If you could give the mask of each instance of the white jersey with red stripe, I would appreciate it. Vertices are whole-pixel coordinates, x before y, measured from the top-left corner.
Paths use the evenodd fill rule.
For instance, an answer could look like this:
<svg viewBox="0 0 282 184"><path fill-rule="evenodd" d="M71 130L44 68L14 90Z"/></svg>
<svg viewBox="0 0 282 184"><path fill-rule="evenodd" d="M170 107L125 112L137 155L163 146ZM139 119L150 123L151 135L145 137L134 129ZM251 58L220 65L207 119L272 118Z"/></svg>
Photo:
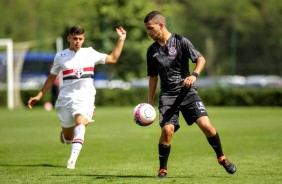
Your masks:
<svg viewBox="0 0 282 184"><path fill-rule="evenodd" d="M61 70L63 74L63 84L60 88L60 90L56 104L56 107L61 107L63 106L73 110L74 111L80 108L90 108L94 110L94 105L96 90L94 86L94 82L93 78L95 65L100 64L104 64L107 54L101 53L98 52L91 47L86 48L82 48L75 52L68 49L62 51L57 53L54 59L54 62L52 67L50 73L58 75Z"/></svg>

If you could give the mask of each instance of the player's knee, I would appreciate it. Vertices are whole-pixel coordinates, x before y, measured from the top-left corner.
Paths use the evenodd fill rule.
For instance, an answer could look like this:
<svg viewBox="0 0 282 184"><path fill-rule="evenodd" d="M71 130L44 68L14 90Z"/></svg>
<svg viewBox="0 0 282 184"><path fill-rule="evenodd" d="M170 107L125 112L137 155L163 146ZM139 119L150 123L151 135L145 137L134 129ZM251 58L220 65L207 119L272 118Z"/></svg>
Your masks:
<svg viewBox="0 0 282 184"><path fill-rule="evenodd" d="M82 124L86 127L89 123L89 121L84 121Z"/></svg>
<svg viewBox="0 0 282 184"><path fill-rule="evenodd" d="M197 124L206 136L212 136L216 134L216 130L215 129L210 122L209 118L207 116L203 116L203 117L198 118L196 122L197 122Z"/></svg>
<svg viewBox="0 0 282 184"><path fill-rule="evenodd" d="M210 124L206 124L201 128L204 133L207 137L214 136L216 133L216 129Z"/></svg>
<svg viewBox="0 0 282 184"><path fill-rule="evenodd" d="M83 116L79 114L78 113L75 117L76 123L76 125L82 125L87 126L89 123L88 119Z"/></svg>
<svg viewBox="0 0 282 184"><path fill-rule="evenodd" d="M174 126L172 125L167 125L163 127L162 130L162 134L167 137L171 137L173 135L174 131Z"/></svg>

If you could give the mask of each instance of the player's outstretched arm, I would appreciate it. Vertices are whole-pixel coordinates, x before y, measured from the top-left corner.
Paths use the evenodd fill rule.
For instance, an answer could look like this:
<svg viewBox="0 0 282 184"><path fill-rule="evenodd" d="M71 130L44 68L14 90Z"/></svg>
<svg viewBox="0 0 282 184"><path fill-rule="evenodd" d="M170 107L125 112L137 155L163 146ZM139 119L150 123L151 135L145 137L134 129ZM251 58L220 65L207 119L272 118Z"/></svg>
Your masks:
<svg viewBox="0 0 282 184"><path fill-rule="evenodd" d="M46 80L42 88L38 93L36 96L32 97L31 96L28 102L28 106L31 110L35 104L40 101L40 99L44 96L45 92L49 90L52 86L57 76L52 74L50 74Z"/></svg>
<svg viewBox="0 0 282 184"><path fill-rule="evenodd" d="M106 57L106 61L104 62L109 63L116 63L120 56L123 48L124 43L126 39L126 30L122 27L118 27L120 28L116 28L116 32L118 36L119 37L116 45L112 52Z"/></svg>

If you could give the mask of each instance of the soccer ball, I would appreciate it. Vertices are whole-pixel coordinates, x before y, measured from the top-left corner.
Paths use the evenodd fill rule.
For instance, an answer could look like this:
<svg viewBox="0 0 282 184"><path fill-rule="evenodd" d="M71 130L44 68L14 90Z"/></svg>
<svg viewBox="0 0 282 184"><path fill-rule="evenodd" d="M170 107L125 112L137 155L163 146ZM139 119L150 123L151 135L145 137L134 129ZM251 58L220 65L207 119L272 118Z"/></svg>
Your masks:
<svg viewBox="0 0 282 184"><path fill-rule="evenodd" d="M45 102L43 107L45 107L43 108L47 111L51 111L53 108L53 107L52 103L48 102Z"/></svg>
<svg viewBox="0 0 282 184"><path fill-rule="evenodd" d="M147 103L140 103L134 108L133 113L133 119L135 123L141 126L146 126L151 125L154 121L156 117L156 112L153 106Z"/></svg>

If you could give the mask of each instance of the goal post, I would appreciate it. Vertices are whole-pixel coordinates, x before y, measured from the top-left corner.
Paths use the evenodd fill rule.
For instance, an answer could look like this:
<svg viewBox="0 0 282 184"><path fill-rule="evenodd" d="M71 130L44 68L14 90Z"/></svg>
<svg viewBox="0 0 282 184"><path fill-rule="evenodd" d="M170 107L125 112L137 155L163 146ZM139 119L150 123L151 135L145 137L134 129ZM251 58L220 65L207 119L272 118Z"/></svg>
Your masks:
<svg viewBox="0 0 282 184"><path fill-rule="evenodd" d="M21 77L25 55L29 48L32 47L39 45L46 44L53 44L54 42L53 38L48 38L41 40L35 40L24 42L15 42L10 38L0 38L0 48L1 50L5 50L5 55L3 68L1 69L5 68L6 75L4 74L1 76L6 76L5 82L6 84L7 96L7 107L10 111L16 108L21 108L23 106L20 93ZM56 40L56 45L57 51L59 51L63 49L63 39L59 37Z"/></svg>
<svg viewBox="0 0 282 184"><path fill-rule="evenodd" d="M11 39L0 39L0 47L2 47L2 46L6 47L6 57L7 62L6 66L7 84L7 103L8 109L13 110L14 108L14 90L13 67L13 40Z"/></svg>

